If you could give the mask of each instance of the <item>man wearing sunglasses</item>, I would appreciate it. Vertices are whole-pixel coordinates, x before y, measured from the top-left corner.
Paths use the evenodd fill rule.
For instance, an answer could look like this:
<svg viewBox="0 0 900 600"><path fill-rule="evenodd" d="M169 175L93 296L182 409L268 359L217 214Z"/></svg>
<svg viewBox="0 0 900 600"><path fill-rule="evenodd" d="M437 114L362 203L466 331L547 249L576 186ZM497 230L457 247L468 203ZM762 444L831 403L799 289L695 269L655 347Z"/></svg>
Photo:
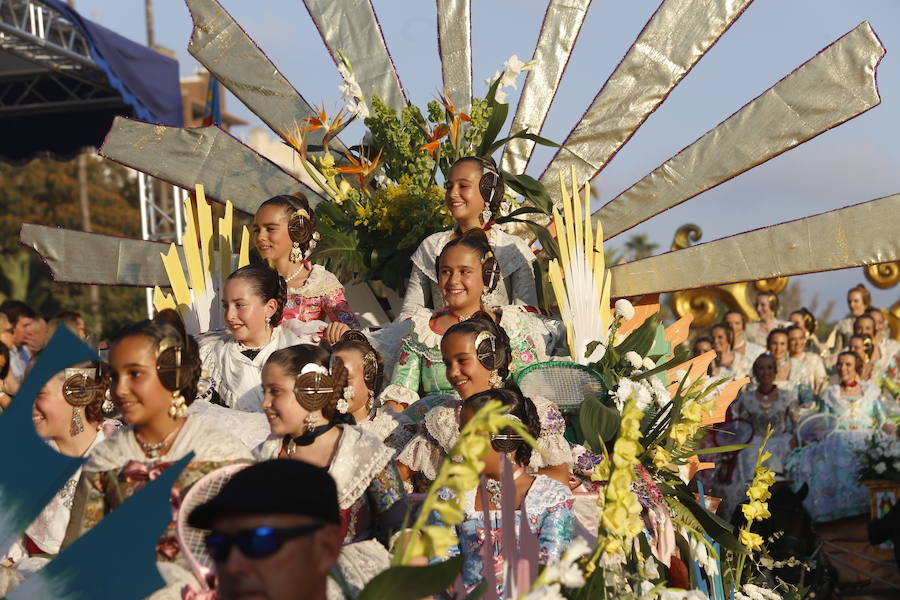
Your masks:
<svg viewBox="0 0 900 600"><path fill-rule="evenodd" d="M215 562L218 581L218 597L225 599L325 600L327 578L341 551L342 541L336 488L333 478L323 469L294 459L279 459L262 462L239 471L212 500L199 506L190 514L188 522L194 527L212 530L207 538L207 549Z"/></svg>

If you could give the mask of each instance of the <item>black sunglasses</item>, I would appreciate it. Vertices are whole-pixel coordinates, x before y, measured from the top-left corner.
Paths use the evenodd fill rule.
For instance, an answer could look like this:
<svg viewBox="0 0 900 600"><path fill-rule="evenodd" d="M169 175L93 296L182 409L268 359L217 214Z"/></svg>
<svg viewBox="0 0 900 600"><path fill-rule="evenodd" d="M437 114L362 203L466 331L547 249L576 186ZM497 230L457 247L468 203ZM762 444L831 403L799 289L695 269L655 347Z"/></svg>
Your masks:
<svg viewBox="0 0 900 600"><path fill-rule="evenodd" d="M258 559L265 558L277 552L285 541L314 533L325 525L320 522L289 528L260 527L241 531L234 534L227 534L215 531L208 534L205 541L207 550L214 561L219 562L227 561L232 545L236 545L247 558Z"/></svg>

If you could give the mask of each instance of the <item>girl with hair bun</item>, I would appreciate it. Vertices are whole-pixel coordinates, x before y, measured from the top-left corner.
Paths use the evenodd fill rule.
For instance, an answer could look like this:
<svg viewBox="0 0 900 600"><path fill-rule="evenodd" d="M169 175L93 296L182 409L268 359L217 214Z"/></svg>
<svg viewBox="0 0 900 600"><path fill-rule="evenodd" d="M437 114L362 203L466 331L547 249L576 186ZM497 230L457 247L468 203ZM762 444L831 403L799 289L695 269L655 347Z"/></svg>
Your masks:
<svg viewBox="0 0 900 600"><path fill-rule="evenodd" d="M755 308L759 316L759 320L746 323L745 336L748 341L757 344L762 345L766 344L768 334L776 328L784 328L791 324L777 318L780 304L777 294L771 291L763 291L758 294L756 298Z"/></svg>
<svg viewBox="0 0 900 600"><path fill-rule="evenodd" d="M119 427L119 422L104 419L104 404L109 404L107 398L111 371L106 363L93 361L72 366L50 378L39 393L32 410L35 432L55 450L66 456L85 457ZM31 525L26 530L24 535L7 553L7 561L23 571L32 571L49 559L35 555L57 555L66 532L75 491L81 472L80 467L62 487Z"/></svg>
<svg viewBox="0 0 900 600"><path fill-rule="evenodd" d="M466 493L462 503L464 520L455 527L459 543L450 548L450 557L462 555L464 559L462 577L467 592L471 592L483 579L484 529L489 526L492 532L493 548L487 550L493 557L498 597L504 597L506 564L502 559L504 538L501 505L515 508L515 531L519 531L523 512L527 517L528 525L538 540L540 564L545 565L557 561L572 541L575 523L573 494L567 486L545 475L528 473L527 468L532 459L532 448L510 428L492 436L482 472L486 477L485 496L478 487ZM529 399L516 392L505 390L490 390L469 396L463 403L460 420L463 427L487 402L499 400L508 407L508 415L520 421L534 438L540 436L540 424L536 417L536 409ZM515 490L514 497L506 497L501 488L502 461L504 457L512 464ZM490 524L483 519L487 513Z"/></svg>
<svg viewBox="0 0 900 600"><path fill-rule="evenodd" d="M868 308L872 306L872 301L871 294L867 287L863 284L858 284L847 291L847 302L849 314L838 322L834 329L834 339L830 350L835 353L849 346L850 335L853 335L853 327L855 319L864 314Z"/></svg>
<svg viewBox="0 0 900 600"><path fill-rule="evenodd" d="M251 453L241 442L206 419L188 416L187 408L195 398L201 369L196 341L185 332L183 324L175 310L163 310L156 318L131 325L117 336L109 353L111 400L119 409L127 425L116 434L95 446L84 466L76 491L63 547L69 545L176 461L193 452L193 457L179 475L173 488L172 510L175 515L185 492L199 479L210 472L228 464L252 461ZM167 564L160 570L168 586L166 592L178 594L184 585L197 583L175 537L175 519L165 529L156 547L156 562Z"/></svg>
<svg viewBox="0 0 900 600"><path fill-rule="evenodd" d="M534 253L520 237L505 232L493 222L498 218L505 191L503 176L492 158L471 156L459 159L448 172L445 185L445 204L456 223L453 229L436 233L426 238L411 257L413 265L399 319L408 318L423 308L441 309L445 304L439 279L432 269L436 258L449 241L460 238L471 229L483 229L503 268L502 275L485 299L485 307L491 307L518 304L537 306L538 301L531 264L534 260Z"/></svg>
<svg viewBox="0 0 900 600"><path fill-rule="evenodd" d="M261 372L266 360L274 351L313 339L313 335L301 337L280 324L285 301L286 289L284 280L277 272L261 264L244 266L233 272L226 281L222 295L224 318L227 330L210 332L199 336L199 353L204 373L204 388L201 400L211 399L217 404L247 412L262 412Z"/></svg>
<svg viewBox="0 0 900 600"><path fill-rule="evenodd" d="M434 480L444 458L456 442L460 431L460 414L464 399L504 385L510 389L516 386L507 380L512 362L511 342L503 329L487 313L479 313L474 316L449 328L441 341L441 351L448 380L459 397L441 397L436 405L427 400L420 401L410 411L412 417L421 414L419 431L400 453L398 460L402 476L413 481L412 485L417 489L425 488ZM539 434L535 436L541 452L532 452L526 464L530 472L539 472L552 477L563 483L568 483L573 459L571 447L564 437L565 420L555 403L540 397L529 400L529 405L536 407L535 426Z"/></svg>
<svg viewBox="0 0 900 600"><path fill-rule="evenodd" d="M393 461L394 451L373 434L362 428L355 427L347 405L342 404L347 386L347 371L341 359L318 346L303 344L275 351L267 360L262 377L265 398L263 406L272 434L256 450L257 459L293 458L327 469L336 482L344 532L345 544L375 539L386 546L392 534L401 529L407 508L405 492ZM376 556L386 555L386 550L375 548Z"/></svg>
<svg viewBox="0 0 900 600"><path fill-rule="evenodd" d="M435 311L419 307L410 317L411 330L403 337L398 358L389 384L381 395L381 401L403 409L419 400L418 389L422 388L426 396L454 394L454 390L446 378L440 347L442 336L449 327L485 310L485 299L499 284L501 266L484 232L479 229L473 229L447 243L436 258L431 268L435 270L445 307ZM561 323L547 319L519 305L490 308L486 314L503 328L511 340L512 361L510 369L546 359L548 348L553 348L557 340L561 340Z"/></svg>
<svg viewBox="0 0 900 600"><path fill-rule="evenodd" d="M359 329L359 324L345 297L343 286L337 278L323 267L312 263L309 258L319 239L316 229L316 216L304 195L297 193L292 195L281 195L270 198L261 204L254 217L253 236L255 247L263 259L283 277L287 285L287 292L282 315L286 325L291 326L293 322L330 321L333 325L326 329L326 337L334 343L347 328Z"/></svg>

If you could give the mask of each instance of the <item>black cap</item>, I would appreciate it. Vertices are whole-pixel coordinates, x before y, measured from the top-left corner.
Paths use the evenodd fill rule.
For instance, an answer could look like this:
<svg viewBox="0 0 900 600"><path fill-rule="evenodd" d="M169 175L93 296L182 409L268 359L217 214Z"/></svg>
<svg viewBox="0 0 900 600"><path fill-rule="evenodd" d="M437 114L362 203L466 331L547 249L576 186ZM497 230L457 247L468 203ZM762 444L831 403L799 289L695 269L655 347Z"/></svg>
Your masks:
<svg viewBox="0 0 900 600"><path fill-rule="evenodd" d="M188 517L188 522L193 528L210 529L217 518L226 515L253 514L294 514L312 517L329 523L340 524L336 485L333 479L325 469L295 459L277 459L258 463L237 472L225 485L217 496L194 509Z"/></svg>

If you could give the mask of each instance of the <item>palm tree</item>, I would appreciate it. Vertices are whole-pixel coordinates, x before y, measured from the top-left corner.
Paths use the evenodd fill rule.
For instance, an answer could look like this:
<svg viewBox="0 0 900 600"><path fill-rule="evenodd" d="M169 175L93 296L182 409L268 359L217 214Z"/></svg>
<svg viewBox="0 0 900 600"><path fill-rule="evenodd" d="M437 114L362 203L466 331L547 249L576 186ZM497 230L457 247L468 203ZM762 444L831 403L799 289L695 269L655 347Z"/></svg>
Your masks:
<svg viewBox="0 0 900 600"><path fill-rule="evenodd" d="M633 260L644 258L652 255L659 245L656 243L650 242L647 234L633 234L625 243L625 247L632 255Z"/></svg>

